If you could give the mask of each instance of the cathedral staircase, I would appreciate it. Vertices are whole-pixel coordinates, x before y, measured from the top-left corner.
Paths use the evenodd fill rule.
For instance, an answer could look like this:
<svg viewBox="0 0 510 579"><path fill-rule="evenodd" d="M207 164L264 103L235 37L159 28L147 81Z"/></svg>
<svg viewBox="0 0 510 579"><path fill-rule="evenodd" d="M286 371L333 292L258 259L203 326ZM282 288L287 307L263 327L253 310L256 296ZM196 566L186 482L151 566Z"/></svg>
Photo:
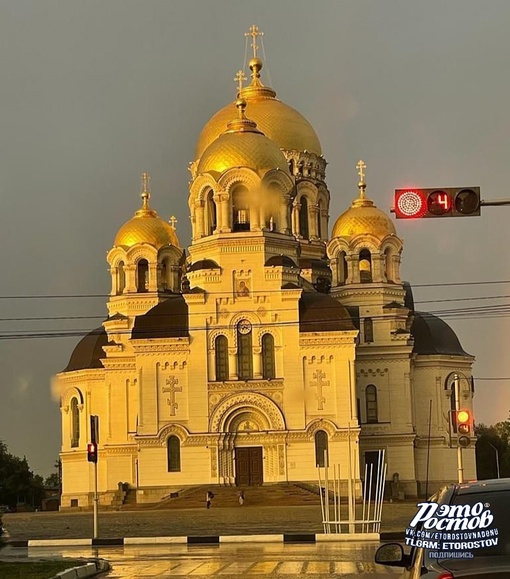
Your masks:
<svg viewBox="0 0 510 579"><path fill-rule="evenodd" d="M316 506L320 505L319 493L312 488L291 483L275 483L251 487L243 487L245 497L244 506L248 507L253 506ZM239 507L238 491L240 487L231 487L216 485L203 485L183 490L177 497L163 499L160 503L148 505L139 505L138 508L149 509L181 509L206 508L206 491L211 491L215 495L212 504L213 508ZM130 504L125 504L122 510L128 510L137 507Z"/></svg>

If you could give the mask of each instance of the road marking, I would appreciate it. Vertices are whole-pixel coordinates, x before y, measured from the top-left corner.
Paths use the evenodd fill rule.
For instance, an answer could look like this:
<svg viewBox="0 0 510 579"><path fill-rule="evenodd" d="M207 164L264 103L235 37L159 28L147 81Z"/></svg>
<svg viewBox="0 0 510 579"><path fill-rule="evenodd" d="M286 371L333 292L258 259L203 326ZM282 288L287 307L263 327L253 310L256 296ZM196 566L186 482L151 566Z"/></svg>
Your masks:
<svg viewBox="0 0 510 579"><path fill-rule="evenodd" d="M338 574L358 574L358 568L355 562L334 562L334 572Z"/></svg>
<svg viewBox="0 0 510 579"><path fill-rule="evenodd" d="M279 561L259 561L254 564L249 570L249 574L268 574L273 572L279 564Z"/></svg>
<svg viewBox="0 0 510 579"><path fill-rule="evenodd" d="M185 575L189 574L203 564L203 562L194 560L195 561L185 561L181 563L175 567L171 570L172 575Z"/></svg>
<svg viewBox="0 0 510 579"><path fill-rule="evenodd" d="M330 574L330 561L309 561L306 570L306 574Z"/></svg>
<svg viewBox="0 0 510 579"><path fill-rule="evenodd" d="M277 569L277 574L301 574L305 562L288 561L284 561Z"/></svg>
<svg viewBox="0 0 510 579"><path fill-rule="evenodd" d="M192 576L199 575L211 575L215 574L225 567L226 563L224 562L207 562L202 564L197 568L188 574Z"/></svg>
<svg viewBox="0 0 510 579"><path fill-rule="evenodd" d="M246 574L248 568L255 562L250 561L248 562L234 562L229 564L218 572L218 575L226 574L241 577Z"/></svg>

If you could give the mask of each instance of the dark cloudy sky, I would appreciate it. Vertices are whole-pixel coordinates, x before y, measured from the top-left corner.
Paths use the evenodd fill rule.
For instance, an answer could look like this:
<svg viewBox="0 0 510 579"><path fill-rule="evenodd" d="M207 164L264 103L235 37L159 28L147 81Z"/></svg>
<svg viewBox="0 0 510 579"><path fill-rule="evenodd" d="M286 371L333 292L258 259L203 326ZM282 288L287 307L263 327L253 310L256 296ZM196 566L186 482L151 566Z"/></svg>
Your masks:
<svg viewBox="0 0 510 579"><path fill-rule="evenodd" d="M105 258L117 230L139 206L139 176L144 170L152 174L153 205L164 218L176 214L181 242L187 246L190 232L187 202L188 164L194 157L194 146L202 126L213 113L235 97L234 73L242 66L245 52L244 32L255 22L263 31L266 61L262 80L274 87L280 98L304 114L315 127L328 162L328 184L332 195L330 226L357 193L356 163L360 157L367 163L367 193L381 209L390 210L393 189L409 185L434 186L480 185L485 199L508 197L510 154L510 33L510 2L506 0L314 0L203 0L2 0L0 7L0 285L0 437L16 455L26 455L35 471L48 476L59 451L60 421L58 404L50 396L50 377L64 367L78 338L53 337L61 331L84 331L99 325L106 313L104 297L77 297L108 294L110 283ZM466 351L476 355L476 420L488 423L506 419L510 408L508 337L510 329L508 313L489 317L489 306L509 304L510 283L481 283L510 280L509 208L484 208L482 217L397 223L398 232L405 242L403 277L414 285L417 308L430 311L456 310L446 319L457 332ZM459 316L459 308L482 308ZM467 285L428 287L417 286L456 283ZM54 336L18 339L26 334Z"/></svg>

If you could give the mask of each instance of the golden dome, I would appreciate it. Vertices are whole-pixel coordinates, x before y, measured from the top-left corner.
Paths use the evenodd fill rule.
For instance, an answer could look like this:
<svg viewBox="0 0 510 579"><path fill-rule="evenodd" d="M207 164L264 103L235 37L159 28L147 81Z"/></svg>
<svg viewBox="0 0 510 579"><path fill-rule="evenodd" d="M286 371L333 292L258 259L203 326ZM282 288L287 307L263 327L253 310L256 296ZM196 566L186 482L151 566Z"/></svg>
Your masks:
<svg viewBox="0 0 510 579"><path fill-rule="evenodd" d="M197 169L197 173L214 172L220 174L234 167L248 167L258 172L265 172L269 170L278 168L284 172L289 173L287 162L278 145L259 131L256 124L244 116L246 101L240 99L235 103L238 110L238 117L226 124L227 130L213 141L202 154Z"/></svg>
<svg viewBox="0 0 510 579"><path fill-rule="evenodd" d="M353 201L351 207L338 218L333 227L331 238L340 237L354 237L360 234L371 234L376 236L380 240L389 235L396 235L396 230L392 221L388 215L374 205L373 201L365 197L365 193L366 185L364 181L364 175L363 171L366 166L361 160L357 166L359 167L360 181L358 185L360 193L358 198Z"/></svg>
<svg viewBox="0 0 510 579"><path fill-rule="evenodd" d="M158 250L162 247L170 244L179 248L179 243L173 222L175 224L175 218L172 218L172 225L159 217L156 211L149 207L148 201L150 197L150 193L148 189L148 184L149 176L145 172L142 176L143 182L142 194L143 204L142 208L135 212L134 217L124 224L117 233L114 242L114 246L118 246L131 247L139 243L146 243L152 245Z"/></svg>
<svg viewBox="0 0 510 579"><path fill-rule="evenodd" d="M259 79L262 62L257 58L250 60L250 67L252 71L252 81L250 85L241 89L238 96L246 100L248 116L255 121L258 127L266 136L277 144L280 149L287 150L308 151L320 156L322 151L318 137L310 123L296 110L276 98L276 93L270 88L263 86ZM212 143L223 133L227 124L235 115L235 103L230 103L214 115L203 128L196 147L195 158L200 159L207 148Z"/></svg>

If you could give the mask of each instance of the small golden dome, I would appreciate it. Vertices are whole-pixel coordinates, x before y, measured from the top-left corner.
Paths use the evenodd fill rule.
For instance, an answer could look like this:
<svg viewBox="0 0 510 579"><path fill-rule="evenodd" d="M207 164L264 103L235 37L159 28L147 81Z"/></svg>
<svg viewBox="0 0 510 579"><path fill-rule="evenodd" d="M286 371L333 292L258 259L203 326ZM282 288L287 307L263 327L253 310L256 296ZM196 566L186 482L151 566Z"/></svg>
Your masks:
<svg viewBox="0 0 510 579"><path fill-rule="evenodd" d="M276 94L274 90L263 85L259 80L262 61L256 57L249 61L252 72L252 81L250 85L241 89L238 96L246 100L248 113L251 119L255 121L259 129L281 149L286 150L307 151L320 156L322 151L318 137L310 123L299 112L276 98ZM235 115L235 109L236 103L230 103L219 111L210 119L201 132L195 151L195 159L200 159L209 145L215 141L224 131L227 124Z"/></svg>
<svg viewBox="0 0 510 579"><path fill-rule="evenodd" d="M197 173L214 172L220 174L234 167L248 167L258 172L264 172L277 168L289 174L288 166L285 157L277 144L260 132L254 122L244 116L246 104L245 99L239 99L236 103L238 114L237 118L226 123L228 129L212 142L203 153L198 164Z"/></svg>
<svg viewBox="0 0 510 579"><path fill-rule="evenodd" d="M364 181L364 175L363 170L367 167L361 160L357 166L359 168L360 182L358 183L359 191L359 197L353 200L351 207L338 218L333 227L331 238L340 237L354 237L360 234L370 234L374 235L381 240L389 235L396 235L396 230L392 221L388 215L374 205L373 201L365 197L365 193L366 185Z"/></svg>
<svg viewBox="0 0 510 579"><path fill-rule="evenodd" d="M149 207L148 201L150 197L150 193L148 187L149 175L145 172L142 176L143 183L142 191L143 207L134 213L134 217L124 224L117 233L114 242L114 246L118 246L131 247L139 243L146 243L152 245L158 250L162 247L170 244L179 248L179 243L174 226L160 218L155 210ZM171 223L175 223L175 218L173 218Z"/></svg>
<svg viewBox="0 0 510 579"><path fill-rule="evenodd" d="M376 207L370 199L364 199L366 204L356 206L356 202L360 200L356 198L351 207L338 218L333 227L331 238L340 237L353 237L359 234L373 234L380 240L389 235L396 235L396 230L392 221L384 212Z"/></svg>

